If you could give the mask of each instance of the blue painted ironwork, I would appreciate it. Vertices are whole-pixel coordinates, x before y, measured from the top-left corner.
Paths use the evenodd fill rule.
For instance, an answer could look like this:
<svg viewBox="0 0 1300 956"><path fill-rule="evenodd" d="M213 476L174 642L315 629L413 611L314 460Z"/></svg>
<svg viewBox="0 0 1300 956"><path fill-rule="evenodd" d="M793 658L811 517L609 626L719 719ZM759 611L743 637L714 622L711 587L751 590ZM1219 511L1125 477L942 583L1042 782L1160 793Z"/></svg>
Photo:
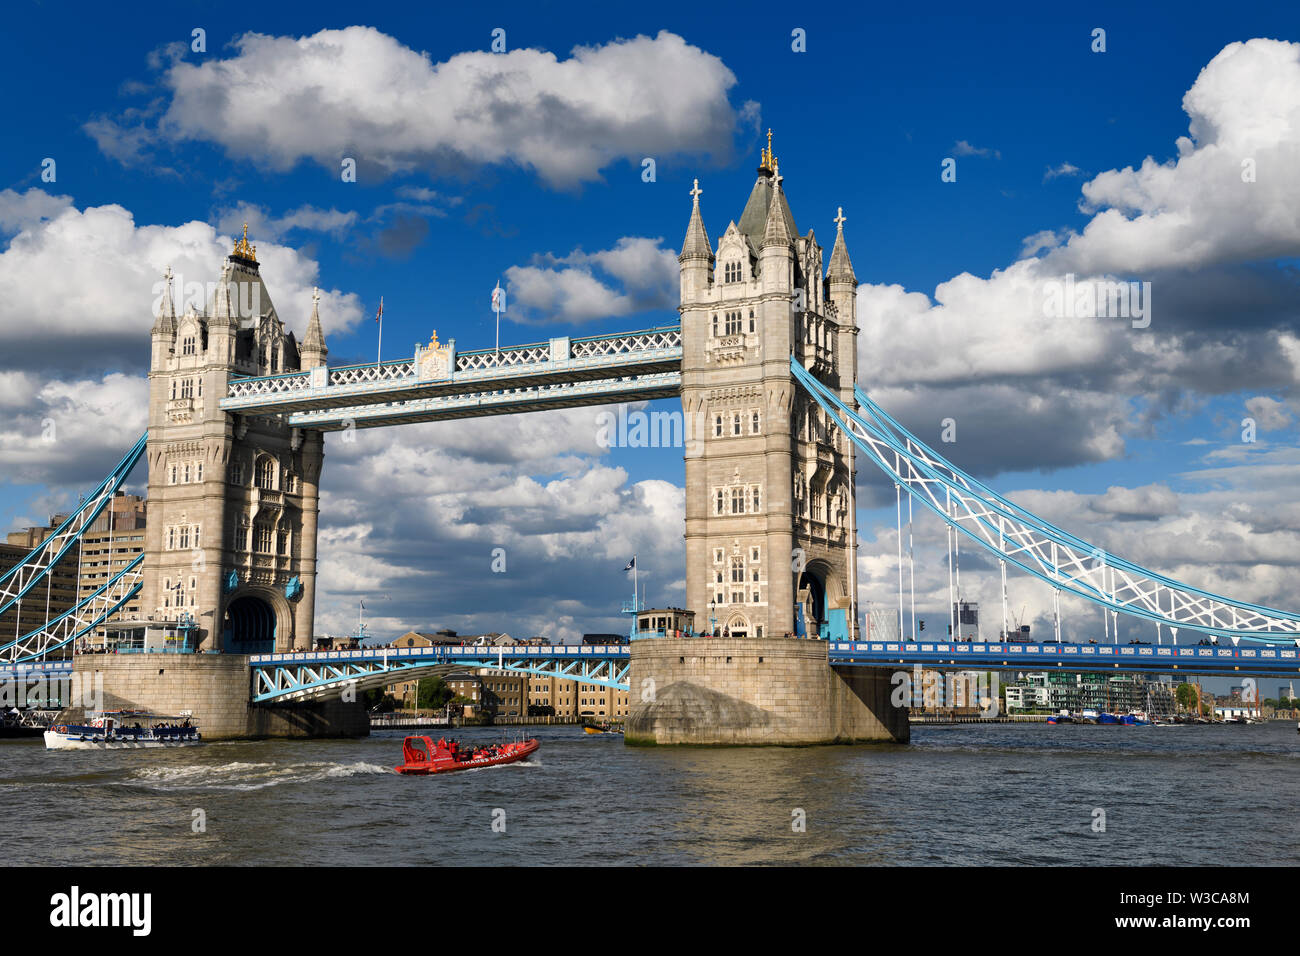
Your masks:
<svg viewBox="0 0 1300 956"><path fill-rule="evenodd" d="M993 554L1061 590L1068 591L1108 610L1168 625L1176 636L1179 628L1259 643L1300 644L1300 614L1263 607L1212 594L1139 567L1077 538L997 495L950 463L907 432L857 388L854 395L866 414L855 412L792 358L791 369L796 379L868 458L940 519Z"/></svg>
<svg viewBox="0 0 1300 956"><path fill-rule="evenodd" d="M920 664L968 669L1036 671L1054 669L1076 672L1130 671L1136 672L1293 678L1300 673L1300 648L1283 646L1129 645L1061 643L868 641L864 642L831 642L827 651L832 665L905 666Z"/></svg>
<svg viewBox="0 0 1300 956"><path fill-rule="evenodd" d="M408 680L469 669L488 669L560 678L628 690L629 648L625 645L531 645L481 646L441 645L430 647L394 648L364 648L355 650L251 655L249 663L252 674L252 700L256 703L277 701L316 700L338 696L347 686L358 692Z"/></svg>
<svg viewBox="0 0 1300 956"><path fill-rule="evenodd" d="M232 379L220 404L224 411L263 415L281 415L291 425L323 431L532 411L677 396L680 390L681 334L678 325L645 330L572 339L559 338L543 343L449 354L444 358L455 367L435 376L422 369L420 357L394 362L305 371L265 377Z"/></svg>
<svg viewBox="0 0 1300 956"><path fill-rule="evenodd" d="M140 572L145 556L140 554L106 582L72 608L49 620L41 627L0 645L0 662L8 663L36 660L85 636L127 604L138 594L141 588Z"/></svg>
<svg viewBox="0 0 1300 956"><path fill-rule="evenodd" d="M0 577L0 614L7 612L20 601L63 559L109 503L120 486L134 468L146 448L147 434L142 435L107 477L82 502L78 509L56 528L45 540Z"/></svg>

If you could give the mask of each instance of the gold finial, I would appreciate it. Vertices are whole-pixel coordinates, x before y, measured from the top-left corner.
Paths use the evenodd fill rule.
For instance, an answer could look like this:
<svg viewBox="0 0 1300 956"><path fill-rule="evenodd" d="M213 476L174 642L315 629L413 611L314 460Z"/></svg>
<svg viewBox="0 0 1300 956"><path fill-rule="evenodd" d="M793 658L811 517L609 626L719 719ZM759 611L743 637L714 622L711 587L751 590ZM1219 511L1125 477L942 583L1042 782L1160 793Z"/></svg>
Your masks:
<svg viewBox="0 0 1300 956"><path fill-rule="evenodd" d="M767 134L767 147L761 151L761 159L760 168L769 171L774 169L776 162L776 158L773 153L771 148L772 136L772 131L769 127Z"/></svg>
<svg viewBox="0 0 1300 956"><path fill-rule="evenodd" d="M439 345L436 329L432 331L431 339L429 346L430 349L437 349L441 346Z"/></svg>
<svg viewBox="0 0 1300 956"><path fill-rule="evenodd" d="M256 262L256 247L248 242L248 225L246 221L243 226L243 238L237 240L234 247L233 255L238 256Z"/></svg>

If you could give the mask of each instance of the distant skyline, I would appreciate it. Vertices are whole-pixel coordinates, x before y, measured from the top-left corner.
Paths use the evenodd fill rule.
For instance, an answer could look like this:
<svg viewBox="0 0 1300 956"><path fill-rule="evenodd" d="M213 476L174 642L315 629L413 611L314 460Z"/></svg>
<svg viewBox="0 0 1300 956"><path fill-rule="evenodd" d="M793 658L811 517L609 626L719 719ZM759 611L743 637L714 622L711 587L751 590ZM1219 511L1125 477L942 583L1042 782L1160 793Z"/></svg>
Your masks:
<svg viewBox="0 0 1300 956"><path fill-rule="evenodd" d="M3 63L9 148L0 158L0 516L6 530L43 522L100 479L144 428L150 313L165 266L190 283L208 283L246 221L279 315L301 336L317 285L332 365L376 359L375 309L384 297L383 357L408 355L434 332L465 350L493 344L492 287L507 289L503 345L676 322L677 262L696 177L711 240L740 216L769 127L797 226L829 249L838 207L860 286L860 385L924 440L1019 503L1095 544L1202 588L1288 609L1300 608L1300 449L1300 12L1234 7L1056 10L1025 4L1001 20L941 6L884 14L758 6L748 15L681 5L597 9L569 18L540 5L394 10L321 2L308 14L214 4L139 4L129 25L114 8L87 6L70 32L52 6L22 1L9 7ZM681 449L602 448L597 408L359 432L354 444L326 439L316 629L346 634L364 597L373 636L446 627L566 640L627 628L617 609L631 587L621 569L634 553L651 603L684 603ZM858 525L861 605L897 619L897 543L892 489L860 461ZM1147 321L1050 313L1052 288L1068 279L1149 282ZM916 615L942 635L949 601L944 531L918 514L915 530ZM997 564L963 548L961 597L981 602L986 634L1002 626ZM1009 585L1009 616L1051 634L1051 590L1020 577ZM1101 640L1101 613L1063 599L1063 632ZM490 571L494 547L507 549L506 573ZM1153 625L1122 632L1154 642Z"/></svg>

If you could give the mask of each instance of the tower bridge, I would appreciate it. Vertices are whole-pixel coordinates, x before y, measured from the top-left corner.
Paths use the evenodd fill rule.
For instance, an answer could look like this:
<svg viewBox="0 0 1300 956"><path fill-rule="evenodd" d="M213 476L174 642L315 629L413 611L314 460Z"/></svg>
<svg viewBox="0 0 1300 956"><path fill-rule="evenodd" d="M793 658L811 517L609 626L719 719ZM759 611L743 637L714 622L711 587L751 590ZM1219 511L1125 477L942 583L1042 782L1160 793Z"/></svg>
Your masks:
<svg viewBox="0 0 1300 956"><path fill-rule="evenodd" d="M473 664L630 687L629 739L665 743L787 743L908 738L906 711L890 705L887 667L923 662L995 668L1022 659L1074 662L1069 650L908 642L904 636L901 579L898 642L864 641L857 631L855 482L857 453L886 473L903 492L996 558L1005 572L1021 571L1097 605L1108 623L1121 613L1166 627L1230 637L1233 647L1164 649L1150 655L1118 648L1078 654L1118 668L1293 674L1300 615L1208 594L1111 555L1019 508L923 445L857 387L856 281L840 214L828 259L813 230L799 234L769 137L749 198L713 244L705 225L697 180L680 256L680 324L467 352L435 337L403 359L330 367L316 293L303 341L283 328L246 234L226 258L211 302L176 315L169 282L151 330L149 432L64 526L0 579L0 612L23 600L75 542L142 455L148 460L148 519L142 558L62 618L0 646L0 664L28 666L63 652L136 595L148 621L185 632L187 655L76 656L74 668L103 671L111 704L195 710L215 735L363 732L364 715L338 692ZM726 636L704 640L663 635L598 652L558 647L513 649L493 663L477 649L364 649L339 655L312 653L321 475L326 431L478 417L679 396L688 421L704 423L685 448L686 607Z"/></svg>

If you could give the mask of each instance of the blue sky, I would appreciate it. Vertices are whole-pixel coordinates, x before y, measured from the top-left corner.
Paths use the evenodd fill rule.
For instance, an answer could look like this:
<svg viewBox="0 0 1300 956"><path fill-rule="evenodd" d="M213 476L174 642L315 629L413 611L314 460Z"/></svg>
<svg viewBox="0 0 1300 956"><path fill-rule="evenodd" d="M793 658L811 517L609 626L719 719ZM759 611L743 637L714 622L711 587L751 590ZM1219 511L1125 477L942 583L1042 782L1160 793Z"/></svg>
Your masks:
<svg viewBox="0 0 1300 956"><path fill-rule="evenodd" d="M1287 116L1288 57L1253 48L1205 80L1190 152L1175 169L1190 122L1183 98L1227 46L1257 38L1300 39L1300 14L1293 5L1091 5L1085 10L1015 4L996 14L937 4L892 13L764 7L503 4L460 10L437 6L136 4L129 19L112 6L11 3L2 50L8 147L0 157L0 288L74 286L47 324L14 301L0 305L0 396L12 423L0 440L0 523L13 527L40 519L106 470L128 443L132 389L147 362L150 290L120 276L136 260L155 277L191 222L211 232L189 237L191 253L250 218L252 241L282 250L282 275L262 269L281 315L301 332L311 286L320 283L331 365L375 356L374 306L385 299L384 356L407 354L433 330L468 349L492 344L489 292L498 278L512 287L503 343L646 327L676 320L668 263L681 244L695 176L712 240L741 212L769 126L797 224L829 245L836 207L843 205L864 325L861 383L928 441L956 409L961 436L950 456L1085 537L1211 588L1237 586L1249 599L1294 606L1300 519L1283 488L1296 437L1295 370L1283 360L1300 324L1295 226L1227 216L1202 176L1208 150L1258 146L1264 209L1300 208L1296 168L1266 161L1294 156L1296 133L1230 120L1247 109ZM360 594L389 593L379 626L614 630L624 547L642 552L652 599L681 600L680 530L668 531L683 476L678 452L592 448L588 415L558 419L551 438L520 458L469 431L389 430L328 458L322 554L345 564L373 561L373 573L322 578L322 620L343 628ZM1060 330L1061 339L1004 363L1030 333L1010 317L1002 327L980 319L1006 271L1033 256L1067 269L1154 279L1160 311L1149 334ZM488 51L495 28L504 29L508 57L545 50L572 67L577 46L596 51L566 75L531 57L508 62L557 105L550 123L519 116L501 122L504 145L484 138L482 117L443 116L420 97L422 51L433 65ZM889 602L894 520L865 487L861 512L863 598ZM481 550L514 535L531 571L466 589L448 554ZM430 531L415 544L393 533L390 485L450 496L422 513ZM80 401L83 420L113 423L48 450L28 426ZM942 534L929 533L921 612L943 617ZM299 42L326 29L385 55L328 61ZM620 96L575 85L634 83L624 97L673 104L672 117L624 115ZM1154 221L1173 209L1213 234L1202 249ZM490 505L437 483L441 474L496 489ZM608 253L640 241L649 274L634 274ZM935 290L966 272L988 286L952 290L938 310ZM39 272L58 252L102 267ZM1261 422L1259 442L1242 444L1239 421L1249 413ZM339 153L358 159L358 182L340 181ZM432 119L389 110L390 96L429 111ZM1106 236L1084 234L1109 209L1119 211ZM46 243L50 258L19 259L22 243ZM598 296L579 300L561 279L583 280ZM1049 599L1025 587L1023 603L1041 615ZM556 505L576 488L599 508ZM322 96L343 104L304 123ZM956 158L957 182L941 182L940 163ZM102 309L92 336L68 332ZM1026 237L1052 234L1038 253L1025 252ZM57 161L57 181L41 181L44 158ZM656 181L641 180L644 156L656 159ZM193 29L206 30L206 52L190 49ZM790 49L794 29L806 30L806 53ZM1106 30L1106 52L1091 51L1096 27ZM638 35L652 66L632 63ZM995 597L973 574L973 597ZM89 222L86 210L124 210ZM602 314L600 294L623 304ZM446 439L439 460L421 457Z"/></svg>

